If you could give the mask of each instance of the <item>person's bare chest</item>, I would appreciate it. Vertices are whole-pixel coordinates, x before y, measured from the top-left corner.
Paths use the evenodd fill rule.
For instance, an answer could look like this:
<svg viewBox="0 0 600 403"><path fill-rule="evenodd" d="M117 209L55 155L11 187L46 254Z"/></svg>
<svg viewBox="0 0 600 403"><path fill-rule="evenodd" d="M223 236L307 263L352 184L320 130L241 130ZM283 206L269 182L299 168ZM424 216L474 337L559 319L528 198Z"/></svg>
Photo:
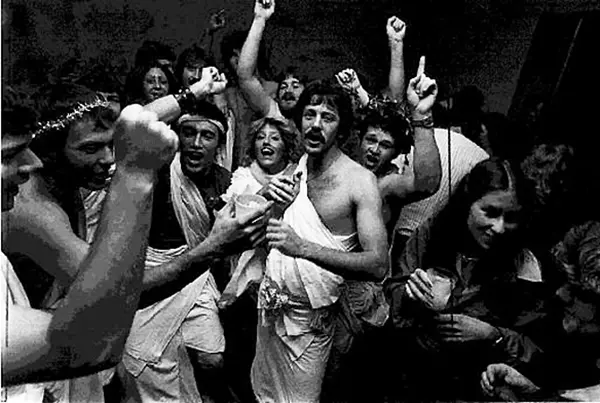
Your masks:
<svg viewBox="0 0 600 403"><path fill-rule="evenodd" d="M348 178L344 178L341 173L330 173L314 179L307 180L308 196L325 226L336 235L347 235L356 232L356 226L349 182Z"/></svg>

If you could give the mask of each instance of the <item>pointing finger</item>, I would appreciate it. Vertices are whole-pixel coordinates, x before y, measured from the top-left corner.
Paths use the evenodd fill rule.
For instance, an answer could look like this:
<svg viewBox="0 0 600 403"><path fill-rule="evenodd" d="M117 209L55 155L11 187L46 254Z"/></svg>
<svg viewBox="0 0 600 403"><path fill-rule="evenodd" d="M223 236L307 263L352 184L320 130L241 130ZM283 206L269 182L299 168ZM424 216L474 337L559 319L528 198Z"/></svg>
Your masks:
<svg viewBox="0 0 600 403"><path fill-rule="evenodd" d="M419 62L419 64L417 72L417 77L419 77L424 74L425 70L425 66L426 62L425 56L421 56Z"/></svg>

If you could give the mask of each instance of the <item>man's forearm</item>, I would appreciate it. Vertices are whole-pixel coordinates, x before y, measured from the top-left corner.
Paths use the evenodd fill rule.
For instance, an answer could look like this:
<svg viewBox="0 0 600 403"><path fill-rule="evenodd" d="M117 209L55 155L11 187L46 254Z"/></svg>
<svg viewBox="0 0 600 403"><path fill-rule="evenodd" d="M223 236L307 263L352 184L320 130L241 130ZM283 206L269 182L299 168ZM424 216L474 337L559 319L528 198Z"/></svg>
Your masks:
<svg viewBox="0 0 600 403"><path fill-rule="evenodd" d="M400 102L404 100L405 92L405 70L404 66L403 43L401 43L392 45L391 50L390 70L389 73L388 84L391 98Z"/></svg>
<svg viewBox="0 0 600 403"><path fill-rule="evenodd" d="M436 192L439 188L441 180L441 167L440 156L434 134L434 128L414 127L414 156L413 161L414 183L414 189L416 194L425 195L430 195Z"/></svg>
<svg viewBox="0 0 600 403"><path fill-rule="evenodd" d="M118 360L131 325L138 304L144 267L146 245L150 224L153 188L155 180L154 173L142 173L130 174L117 169L107 199L100 222L96 238L74 282L61 307L55 312L50 327L49 335L52 345L68 356L71 368L78 368Z"/></svg>
<svg viewBox="0 0 600 403"><path fill-rule="evenodd" d="M244 43L240 54L237 73L240 81L249 80L255 75L260 45L266 24L266 20L263 18L259 18L255 17L252 24L245 42Z"/></svg>
<svg viewBox="0 0 600 403"><path fill-rule="evenodd" d="M163 299L179 291L188 284L207 271L210 267L210 263L220 256L211 238L207 238L205 241L171 261L162 265L149 269L145 270L143 280L143 291L139 305L140 309Z"/></svg>
<svg viewBox="0 0 600 403"><path fill-rule="evenodd" d="M355 252L348 252L327 248L321 245L304 240L302 245L300 257L310 261L326 269L347 279L370 281L381 281L387 271L387 254L373 251Z"/></svg>

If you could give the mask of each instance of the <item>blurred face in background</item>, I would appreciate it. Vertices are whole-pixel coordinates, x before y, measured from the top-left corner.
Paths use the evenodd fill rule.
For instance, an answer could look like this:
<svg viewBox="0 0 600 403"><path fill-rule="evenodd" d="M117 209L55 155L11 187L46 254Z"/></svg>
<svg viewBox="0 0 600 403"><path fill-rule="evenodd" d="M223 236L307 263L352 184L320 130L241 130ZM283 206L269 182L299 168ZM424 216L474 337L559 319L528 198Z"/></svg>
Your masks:
<svg viewBox="0 0 600 403"><path fill-rule="evenodd" d="M144 97L148 103L165 96L169 93L169 84L168 79L164 72L160 68L154 67L149 70L144 77L143 88Z"/></svg>
<svg viewBox="0 0 600 403"><path fill-rule="evenodd" d="M285 111L290 110L295 107L304 89L304 85L300 81L299 79L291 75L287 75L284 79L279 85L278 94L278 99L280 108Z"/></svg>

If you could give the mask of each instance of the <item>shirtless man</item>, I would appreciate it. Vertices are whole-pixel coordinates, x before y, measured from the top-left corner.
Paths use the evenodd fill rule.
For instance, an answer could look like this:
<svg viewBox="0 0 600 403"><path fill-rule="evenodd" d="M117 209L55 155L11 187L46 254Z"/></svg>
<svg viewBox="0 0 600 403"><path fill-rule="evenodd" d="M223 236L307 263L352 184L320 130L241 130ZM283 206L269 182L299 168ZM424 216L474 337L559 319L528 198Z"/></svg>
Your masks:
<svg viewBox="0 0 600 403"><path fill-rule="evenodd" d="M302 137L305 153L298 165L297 172L302 172L299 194L286 211L282 220L270 219L267 231L267 238L271 251L267 260L267 267L259 293L260 324L258 328L257 349L252 371L252 383L258 401L297 402L315 402L319 400L323 376L331 348L333 335L333 315L339 295L339 286L347 279L381 280L387 271L387 242L381 214L381 201L375 176L343 153L337 145L349 134L352 121L352 112L350 100L341 88L325 82L317 82L308 86L300 98L298 105L297 125L302 128Z"/></svg>
<svg viewBox="0 0 600 403"><path fill-rule="evenodd" d="M2 390L3 399L42 402L43 387L24 383L79 377L116 364L120 359L140 295L147 234L149 230L152 194L156 181L156 171L171 160L177 147L177 137L151 113L143 111L139 105L132 105L124 110L116 125L115 140L117 170L109 190L109 198L101 217L98 236L74 277L64 304L52 313L31 308L24 290L6 257L2 253L2 300L7 302L2 331L2 386L11 386ZM20 131L26 124L13 122L6 125L2 135L2 225L11 222L5 214L22 200L16 196L32 174L41 168L41 162L28 147L32 137L31 133ZM3 118L11 121L16 108L7 108L3 99ZM12 235L3 226L3 239L9 241ZM52 225L51 217L39 217Z"/></svg>
<svg viewBox="0 0 600 403"><path fill-rule="evenodd" d="M7 250L29 258L45 271L51 274L63 289L68 289L77 276L81 265L90 251L90 246L86 241L85 213L81 201L77 204L72 201L79 197L79 185L101 190L109 178L108 171L114 159L112 151L112 127L98 126L97 111L92 114L86 113L72 121L66 122L66 133L56 132L48 133L47 141L56 142L51 149L60 153L60 170L34 174L30 182L23 186L17 206L7 219L9 235L5 240ZM143 275L141 307L146 306L161 300L184 287L206 271L208 262L232 253L232 247L243 241L254 240L261 230L261 225L250 223L252 216L242 221L232 216L231 206L216 215L214 224L207 239L156 270L146 270ZM202 79L190 87L191 93L198 97L224 88L225 82L215 69L205 69ZM175 96L170 95L147 105L144 109L153 111L163 120L168 121L181 114L180 104ZM84 97L75 101L86 102L88 92L82 91ZM71 173L65 178L58 174Z"/></svg>
<svg viewBox="0 0 600 403"><path fill-rule="evenodd" d="M383 202L383 215L390 239L399 213L403 205L428 197L435 193L440 186L441 172L439 151L435 141L431 108L435 102L437 87L435 81L424 75L426 59L422 56L416 76L409 83L406 96L409 108L409 118L405 117L398 102L377 98L365 103L366 111L359 125L360 148L359 155L359 162L376 175ZM365 92L354 70L347 69L335 75L338 81L347 92L359 94L361 98ZM414 144L414 161L411 172L401 172L392 161L401 153L406 155Z"/></svg>
<svg viewBox="0 0 600 403"><path fill-rule="evenodd" d="M253 22L240 54L237 71L240 87L246 96L252 109L261 117L266 116L292 118L294 109L306 85L306 78L301 77L295 68L289 67L281 74L275 100L269 95L255 74L260 44L266 23L275 11L275 0L263 1L257 0L255 4Z"/></svg>

